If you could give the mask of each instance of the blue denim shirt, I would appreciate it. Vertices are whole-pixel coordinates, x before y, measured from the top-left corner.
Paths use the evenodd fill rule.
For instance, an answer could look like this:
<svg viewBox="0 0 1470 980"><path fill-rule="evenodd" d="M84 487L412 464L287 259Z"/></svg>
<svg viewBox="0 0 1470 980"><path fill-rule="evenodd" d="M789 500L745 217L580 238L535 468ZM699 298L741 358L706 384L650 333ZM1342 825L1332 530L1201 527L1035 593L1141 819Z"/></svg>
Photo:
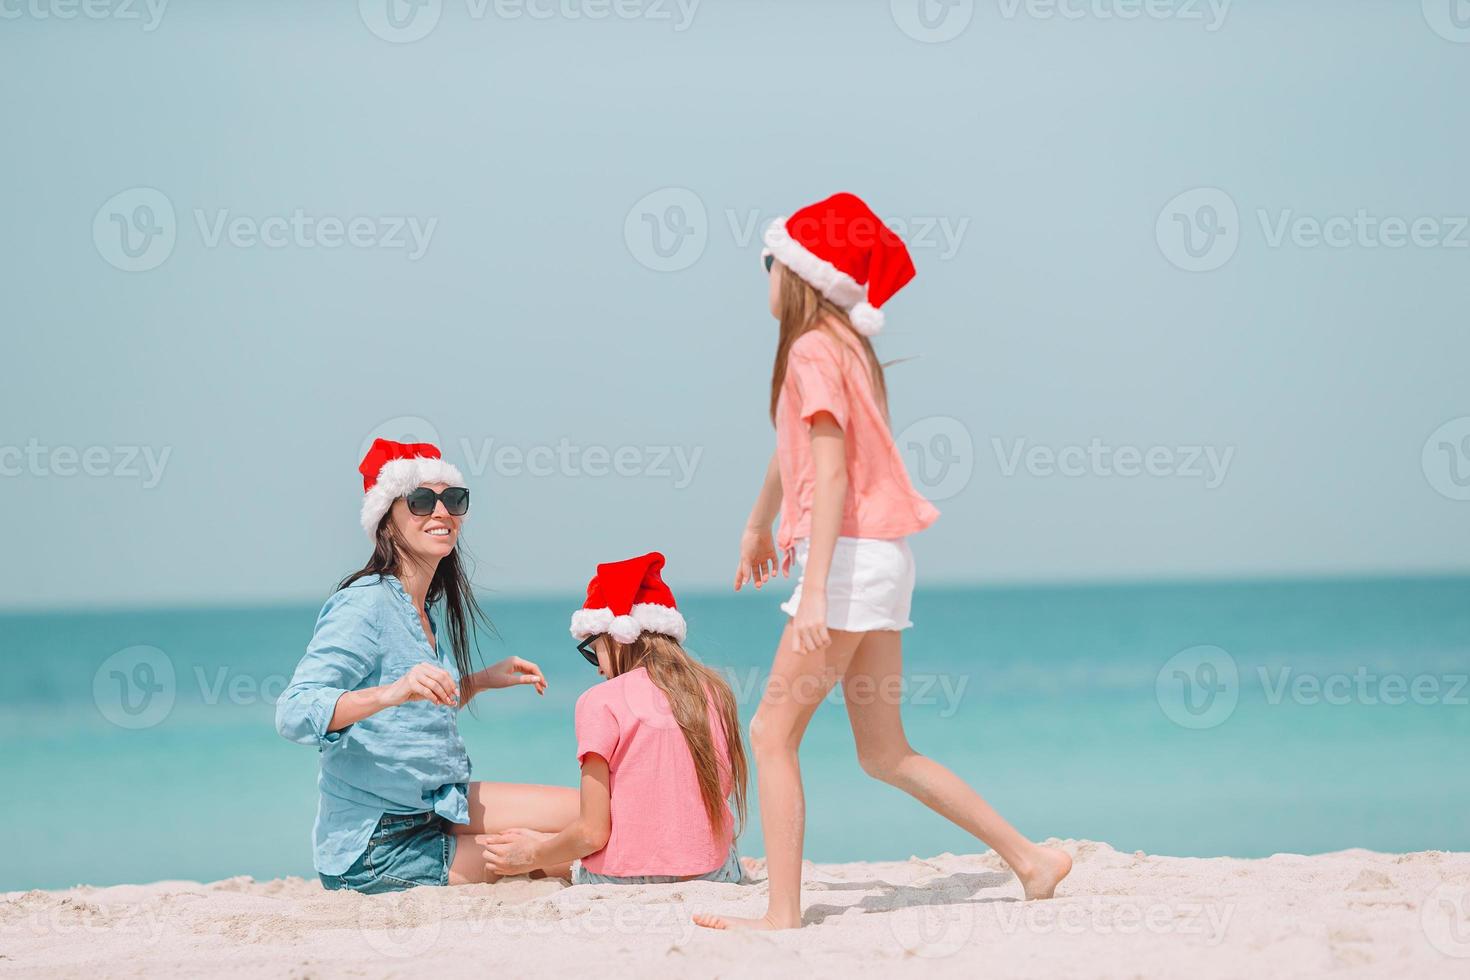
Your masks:
<svg viewBox="0 0 1470 980"><path fill-rule="evenodd" d="M307 651L277 704L276 728L287 739L321 749L320 800L314 833L314 864L318 873L343 875L363 852L381 815L434 811L453 823L468 824L467 784L472 766L457 727L457 709L416 700L381 711L336 732L327 732L338 698L347 692L391 683L419 662L437 663L460 681L452 654L436 653L409 596L395 576L368 576L333 594L322 609Z"/></svg>

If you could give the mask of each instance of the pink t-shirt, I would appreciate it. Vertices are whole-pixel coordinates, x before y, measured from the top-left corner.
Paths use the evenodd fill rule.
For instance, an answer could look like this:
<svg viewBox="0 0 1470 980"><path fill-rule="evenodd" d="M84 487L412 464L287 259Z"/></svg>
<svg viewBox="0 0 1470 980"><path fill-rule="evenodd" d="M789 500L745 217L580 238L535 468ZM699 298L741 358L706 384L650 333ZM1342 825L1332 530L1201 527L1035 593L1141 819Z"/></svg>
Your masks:
<svg viewBox="0 0 1470 980"><path fill-rule="evenodd" d="M578 762L593 752L607 760L610 774L611 832L605 848L583 859L583 868L592 873L617 876L660 875L681 876L705 874L720 867L727 859L733 836L733 817L726 805L724 825L719 833L712 832L699 790L695 768L685 737L670 709L667 698L641 667L591 687L577 701L575 716ZM728 759L728 746L712 700L708 708L714 742L720 757ZM721 792L727 800L732 789L728 764L721 769Z"/></svg>
<svg viewBox="0 0 1470 980"><path fill-rule="evenodd" d="M845 435L848 488L839 534L843 537L897 539L924 529L938 517L939 511L913 488L887 422L876 399L864 353L855 341L839 340L823 330L811 330L792 343L776 413L777 458L783 489L778 546L784 553L809 534L815 478L810 436L811 421L820 412L830 412Z"/></svg>

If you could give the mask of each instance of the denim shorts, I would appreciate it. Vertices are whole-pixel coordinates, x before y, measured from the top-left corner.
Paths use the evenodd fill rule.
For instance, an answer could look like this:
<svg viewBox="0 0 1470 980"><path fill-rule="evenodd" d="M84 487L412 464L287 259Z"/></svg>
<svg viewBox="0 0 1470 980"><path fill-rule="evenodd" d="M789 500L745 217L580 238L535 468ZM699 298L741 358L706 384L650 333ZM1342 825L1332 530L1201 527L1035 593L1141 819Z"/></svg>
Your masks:
<svg viewBox="0 0 1470 980"><path fill-rule="evenodd" d="M743 872L736 847L733 842L725 862L722 866L706 874L690 877L659 875L624 876L603 875L586 871L579 860L572 864L572 884L659 884L674 883L696 880L738 884L743 880Z"/></svg>
<svg viewBox="0 0 1470 980"><path fill-rule="evenodd" d="M368 894L398 891L422 885L446 886L455 851L455 837L449 830L449 822L434 812L405 814L384 814L380 819L364 851L342 876L319 874L324 887L329 890L348 889Z"/></svg>

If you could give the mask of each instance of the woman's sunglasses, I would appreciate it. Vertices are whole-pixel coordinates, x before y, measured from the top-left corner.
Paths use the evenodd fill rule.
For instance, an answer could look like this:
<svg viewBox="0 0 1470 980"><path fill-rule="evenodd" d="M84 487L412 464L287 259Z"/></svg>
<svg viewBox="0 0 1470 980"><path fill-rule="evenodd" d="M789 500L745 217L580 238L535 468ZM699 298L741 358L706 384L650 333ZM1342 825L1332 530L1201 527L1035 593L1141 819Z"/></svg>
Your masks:
<svg viewBox="0 0 1470 980"><path fill-rule="evenodd" d="M411 515L423 517L433 514L437 502L442 502L447 512L453 516L462 516L466 514L469 506L469 492L467 488L459 487L448 487L442 491L436 492L426 487L418 487L408 492L404 497Z"/></svg>
<svg viewBox="0 0 1470 980"><path fill-rule="evenodd" d="M577 645L577 649L590 664L595 667L600 667L600 665L596 651L592 648L596 641L601 638L602 634L594 634L584 639Z"/></svg>
<svg viewBox="0 0 1470 980"><path fill-rule="evenodd" d="M763 256L763 263L767 273L771 272L775 260L773 254L768 253Z"/></svg>

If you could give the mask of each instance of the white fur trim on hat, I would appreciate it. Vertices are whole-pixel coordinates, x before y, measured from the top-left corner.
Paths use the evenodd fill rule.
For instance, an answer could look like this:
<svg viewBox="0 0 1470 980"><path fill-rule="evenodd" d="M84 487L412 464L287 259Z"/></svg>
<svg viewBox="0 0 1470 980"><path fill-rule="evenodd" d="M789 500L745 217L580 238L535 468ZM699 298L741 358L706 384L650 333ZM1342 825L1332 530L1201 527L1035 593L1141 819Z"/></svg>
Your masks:
<svg viewBox="0 0 1470 980"><path fill-rule="evenodd" d="M572 614L570 632L579 641L598 634L609 633L620 643L631 643L643 632L652 632L667 635L682 643L687 635L687 623L676 608L651 603L634 604L628 615L615 617L610 608L580 609Z"/></svg>
<svg viewBox="0 0 1470 980"><path fill-rule="evenodd" d="M638 622L630 615L615 616L610 622L607 631L608 635L621 644L629 644L637 640L642 631Z"/></svg>
<svg viewBox="0 0 1470 980"><path fill-rule="evenodd" d="M849 317L854 328L865 337L871 337L877 335L883 328L885 321L885 316L881 310L864 301L856 304L849 312Z"/></svg>
<svg viewBox="0 0 1470 980"><path fill-rule="evenodd" d="M465 481L457 468L443 459L423 457L390 460L382 466L373 487L364 494L360 516L361 525L370 538L375 537L378 524L391 507L394 501L418 486L434 483L442 483L452 486L465 487Z"/></svg>
<svg viewBox="0 0 1470 980"><path fill-rule="evenodd" d="M866 288L833 264L813 253L790 236L786 226L787 217L782 216L773 221L764 233L763 239L767 248L774 257L844 310L849 310L866 299Z"/></svg>

